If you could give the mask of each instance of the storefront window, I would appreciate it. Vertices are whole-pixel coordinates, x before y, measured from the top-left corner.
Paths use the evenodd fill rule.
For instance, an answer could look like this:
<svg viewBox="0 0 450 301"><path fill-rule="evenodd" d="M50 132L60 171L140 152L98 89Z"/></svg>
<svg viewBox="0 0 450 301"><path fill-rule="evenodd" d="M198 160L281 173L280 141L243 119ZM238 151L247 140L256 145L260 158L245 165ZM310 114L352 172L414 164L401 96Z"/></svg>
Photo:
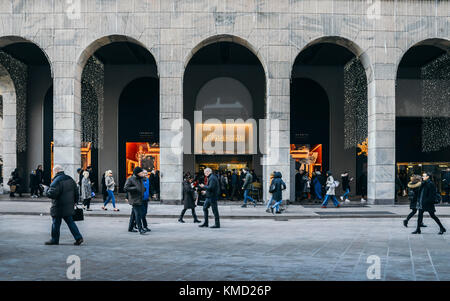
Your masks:
<svg viewBox="0 0 450 301"><path fill-rule="evenodd" d="M153 169L159 170L160 166L160 151L159 144L155 143L151 144L147 142L126 142L126 176L127 178L132 175L135 167L139 166L149 171Z"/></svg>
<svg viewBox="0 0 450 301"><path fill-rule="evenodd" d="M297 144L291 144L290 148L290 152L292 157L296 162L296 169L304 170L308 173L311 178L312 172L317 170L322 171L322 144L311 145L307 144L303 145Z"/></svg>

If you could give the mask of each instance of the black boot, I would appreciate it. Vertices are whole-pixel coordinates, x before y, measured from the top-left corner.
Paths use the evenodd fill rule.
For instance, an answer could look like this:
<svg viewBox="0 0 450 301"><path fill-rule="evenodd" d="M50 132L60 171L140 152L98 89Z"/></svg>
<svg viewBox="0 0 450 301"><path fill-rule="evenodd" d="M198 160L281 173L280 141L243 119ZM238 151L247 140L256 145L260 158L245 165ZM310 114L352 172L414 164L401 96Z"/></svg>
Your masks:
<svg viewBox="0 0 450 301"><path fill-rule="evenodd" d="M403 220L403 223L404 227L408 227L408 220Z"/></svg>
<svg viewBox="0 0 450 301"><path fill-rule="evenodd" d="M181 216L178 220L178 222L183 223L185 223L183 219L182 218Z"/></svg>
<svg viewBox="0 0 450 301"><path fill-rule="evenodd" d="M197 219L194 219L194 223L201 223L201 221Z"/></svg>
<svg viewBox="0 0 450 301"><path fill-rule="evenodd" d="M420 226L421 227L426 227L428 226L422 223Z"/></svg>
<svg viewBox="0 0 450 301"><path fill-rule="evenodd" d="M200 225L198 226L200 227L208 227L208 224L204 223Z"/></svg>
<svg viewBox="0 0 450 301"><path fill-rule="evenodd" d="M446 232L446 229L445 228L441 228L439 233L437 234L441 235L445 233L443 232Z"/></svg>
<svg viewBox="0 0 450 301"><path fill-rule="evenodd" d="M410 234L421 234L421 232L420 228L417 228L416 231L415 231Z"/></svg>
<svg viewBox="0 0 450 301"><path fill-rule="evenodd" d="M45 245L58 245L59 243L52 241L54 240L50 240L46 242L45 241Z"/></svg>

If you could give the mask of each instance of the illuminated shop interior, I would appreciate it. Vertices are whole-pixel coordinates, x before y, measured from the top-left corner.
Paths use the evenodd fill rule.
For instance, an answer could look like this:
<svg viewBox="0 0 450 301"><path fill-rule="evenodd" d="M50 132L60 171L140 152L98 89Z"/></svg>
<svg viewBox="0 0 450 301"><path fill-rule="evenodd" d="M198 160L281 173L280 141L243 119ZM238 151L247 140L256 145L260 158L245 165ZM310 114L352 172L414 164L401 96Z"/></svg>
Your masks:
<svg viewBox="0 0 450 301"><path fill-rule="evenodd" d="M183 159L184 171L193 173L210 166L214 170L228 170L246 168L255 169L257 176L262 177L262 167L260 163L261 154L258 153L258 121L264 118L265 106L265 75L263 67L257 57L248 48L233 42L216 42L203 47L193 55L186 68L183 83L183 117L193 125L191 129L192 149L190 154L185 153ZM194 111L201 112L201 116L194 115ZM229 119L233 120L233 125L226 121Z"/></svg>

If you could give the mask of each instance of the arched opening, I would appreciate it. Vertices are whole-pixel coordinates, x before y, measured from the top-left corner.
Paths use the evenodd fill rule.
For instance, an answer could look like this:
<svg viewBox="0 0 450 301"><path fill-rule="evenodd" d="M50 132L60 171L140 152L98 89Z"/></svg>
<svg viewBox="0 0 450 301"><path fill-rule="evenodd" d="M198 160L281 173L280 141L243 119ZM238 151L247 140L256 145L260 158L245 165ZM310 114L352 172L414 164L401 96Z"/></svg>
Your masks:
<svg viewBox="0 0 450 301"><path fill-rule="evenodd" d="M411 175L426 172L431 172L439 191L448 198L448 186L443 179L450 180L450 58L450 41L435 39L424 41L410 48L403 56L398 66L396 84L396 199L407 202L406 187Z"/></svg>
<svg viewBox="0 0 450 301"><path fill-rule="evenodd" d="M159 157L159 82L156 62L153 56L145 47L135 40L121 36L112 36L103 38L91 44L83 53L79 60L81 64L85 62L81 78L81 157L82 169L92 165L91 181L95 183L93 188L99 192L102 174L107 170L112 170L120 192L127 177L134 166L141 165L141 161L128 159L133 154L127 154L132 148L126 146L135 143L148 143L157 148Z"/></svg>
<svg viewBox="0 0 450 301"><path fill-rule="evenodd" d="M350 190L353 198L356 194L361 194L361 183L367 183L367 154L357 146L367 143L367 80L365 70L360 58L356 56L352 47L342 45L349 44L335 41L329 39L313 42L303 50L297 57L293 65L291 81L290 124L291 166L291 182L295 188L291 190L291 200L301 201L306 203L310 200L318 199L312 184L308 185L305 177L299 174L305 173L311 181L315 175L314 171L320 171L323 176L328 170L332 172L335 180L341 181L341 175L347 172L354 180L350 182ZM336 194L340 195L341 189L337 189Z"/></svg>
<svg viewBox="0 0 450 301"><path fill-rule="evenodd" d="M51 173L51 164L45 154L51 152L51 140L53 126L47 129L46 125L53 114L52 77L51 67L46 55L42 49L34 43L19 37L1 37L0 42L0 63L2 71L1 81L3 86L6 81L10 81L10 89L2 89L3 103L2 111L3 117L2 142L3 178L4 188L8 192L9 188L6 184L12 171L17 168L20 179L20 192L30 192L30 173L36 170L39 165L47 165L44 171L42 180L48 184Z"/></svg>
<svg viewBox="0 0 450 301"><path fill-rule="evenodd" d="M203 47L197 48L190 58L185 70L183 84L183 116L191 125L191 144L192 148L190 153L184 153L184 172L199 173L204 167L209 167L216 171L224 173L235 169L239 173L242 168L247 167L255 172L257 178L262 179L261 155L258 151L258 121L264 118L265 114L266 83L264 69L259 59L254 53L231 38L223 38L218 40L202 43ZM202 113L194 116L194 111Z"/></svg>

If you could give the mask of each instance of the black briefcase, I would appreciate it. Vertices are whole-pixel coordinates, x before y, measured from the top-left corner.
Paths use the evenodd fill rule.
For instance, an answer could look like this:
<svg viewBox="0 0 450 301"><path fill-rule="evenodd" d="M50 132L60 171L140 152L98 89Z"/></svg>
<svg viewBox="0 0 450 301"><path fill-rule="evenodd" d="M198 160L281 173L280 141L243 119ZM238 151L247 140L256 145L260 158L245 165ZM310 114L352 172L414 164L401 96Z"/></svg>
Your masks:
<svg viewBox="0 0 450 301"><path fill-rule="evenodd" d="M73 216L73 221L80 221L84 220L84 214L83 209L76 207L75 210L75 212Z"/></svg>

